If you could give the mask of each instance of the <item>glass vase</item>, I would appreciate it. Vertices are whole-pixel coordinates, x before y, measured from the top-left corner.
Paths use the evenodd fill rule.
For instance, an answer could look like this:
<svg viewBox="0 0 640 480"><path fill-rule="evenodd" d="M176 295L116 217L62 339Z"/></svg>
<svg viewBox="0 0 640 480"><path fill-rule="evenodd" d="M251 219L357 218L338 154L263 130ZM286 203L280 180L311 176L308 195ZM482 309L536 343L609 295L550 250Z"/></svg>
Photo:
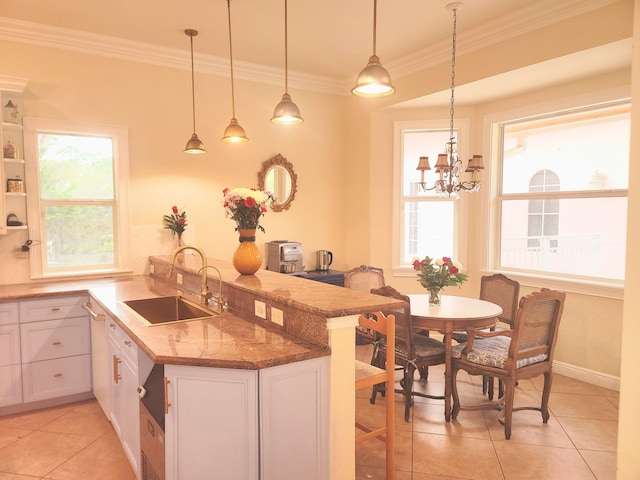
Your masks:
<svg viewBox="0 0 640 480"><path fill-rule="evenodd" d="M252 275L262 266L262 260L260 252L255 243L255 229L239 229L239 241L240 243L235 252L233 258L233 265L238 272L243 275Z"/></svg>
<svg viewBox="0 0 640 480"><path fill-rule="evenodd" d="M441 288L436 287L434 288L429 289L429 305L439 306L441 303Z"/></svg>
<svg viewBox="0 0 640 480"><path fill-rule="evenodd" d="M182 234L175 234L173 238L174 238L174 243L172 252L173 251L174 251L180 247L185 245L185 243L182 237ZM176 255L176 260L181 264L183 264L185 259L185 254L183 250Z"/></svg>

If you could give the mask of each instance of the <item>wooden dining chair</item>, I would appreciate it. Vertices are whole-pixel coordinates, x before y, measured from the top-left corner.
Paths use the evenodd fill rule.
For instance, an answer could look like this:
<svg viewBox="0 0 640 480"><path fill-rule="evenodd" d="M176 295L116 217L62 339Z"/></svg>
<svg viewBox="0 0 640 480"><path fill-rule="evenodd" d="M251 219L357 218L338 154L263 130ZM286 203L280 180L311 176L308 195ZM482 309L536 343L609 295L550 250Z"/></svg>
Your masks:
<svg viewBox="0 0 640 480"><path fill-rule="evenodd" d="M378 288L385 285L383 269L376 267L362 265L344 272L344 287L366 292L370 292L371 288ZM356 343L361 345L373 342L373 333L357 325L356 330Z"/></svg>
<svg viewBox="0 0 640 480"><path fill-rule="evenodd" d="M428 367L445 363L445 346L443 342L417 332L413 327L410 309L410 300L408 296L402 294L390 286L384 286L377 289L372 289L370 293L401 300L405 303L402 307L386 314L394 314L396 321L395 352L395 364L401 366L403 370L403 379L401 383L401 389L395 389L395 392L404 394L405 406L404 420L409 422L410 409L413 404L413 396L419 396L434 399L444 399L444 395L433 395L413 390L415 371L419 370L421 378L426 379ZM378 333L375 338L372 365L383 366L386 357L389 340ZM379 384L372 389L371 404L375 403L377 393L386 393L384 386Z"/></svg>
<svg viewBox="0 0 640 480"><path fill-rule="evenodd" d="M488 408L504 408L505 439L511 439L512 412L522 410L540 410L544 424L549 420L548 402L551 388L553 355L565 298L565 293L545 288L521 298L512 330L486 331L471 328L467 330L468 338L466 345L460 345L454 348L452 362L452 394L453 398L452 419L456 419L461 408L457 387L456 377L459 370L464 370L473 375L482 375L497 378L503 382L505 390L504 405L489 403L465 408L469 409ZM544 374L544 385L540 407L533 406L513 407L516 384L518 380L532 378Z"/></svg>
<svg viewBox="0 0 640 480"><path fill-rule="evenodd" d="M386 395L386 419L384 427L370 428L356 422L356 429L365 433L357 434L355 440L356 444L374 437L385 436L386 450L386 480L394 480L394 437L395 433L394 422L394 394ZM355 390L371 387L377 384L384 383L388 392L393 392L394 388L395 356L395 349L388 349L384 363L382 368L357 360L355 367ZM386 316L381 312L361 314L359 318L359 325L386 337L390 343L395 343L395 317L391 315Z"/></svg>
<svg viewBox="0 0 640 480"><path fill-rule="evenodd" d="M512 329L515 319L520 293L520 284L515 280L509 278L502 274L494 274L482 276L480 290L479 299L491 302L498 305L502 308L502 313L498 318L498 322L503 324L503 329L505 325ZM494 393L494 381L492 377L486 376L483 379L483 395L487 394L489 399L493 401ZM451 337L459 343L463 343L467 341L467 337L466 332L455 332ZM502 398L504 391L504 385L499 380L498 398ZM494 326L489 330L495 330Z"/></svg>

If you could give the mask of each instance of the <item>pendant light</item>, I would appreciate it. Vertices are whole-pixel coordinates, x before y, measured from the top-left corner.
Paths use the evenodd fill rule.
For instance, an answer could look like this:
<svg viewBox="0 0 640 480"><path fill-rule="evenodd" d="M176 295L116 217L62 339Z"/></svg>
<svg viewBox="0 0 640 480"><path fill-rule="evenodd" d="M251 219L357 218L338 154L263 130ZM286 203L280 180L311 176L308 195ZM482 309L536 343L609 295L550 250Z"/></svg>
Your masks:
<svg viewBox="0 0 640 480"><path fill-rule="evenodd" d="M206 149L196 133L195 96L194 68L193 45L193 37L197 35L199 31L192 29L186 29L185 34L190 37L191 51L191 69L192 91L192 102L193 124L193 133L190 139L186 144L184 152L191 154L199 154L206 153Z"/></svg>
<svg viewBox="0 0 640 480"><path fill-rule="evenodd" d="M231 25L230 0L227 0L228 12L229 49L230 55L231 92L232 108L232 117L229 124L225 130L222 140L226 142L232 142L236 143L241 142L245 142L249 140L246 136L244 129L239 125L235 116L235 94L234 87L233 64L232 44Z"/></svg>
<svg viewBox="0 0 640 480"><path fill-rule="evenodd" d="M392 85L390 75L386 69L381 65L379 57L376 54L376 35L377 13L377 0L374 0L373 33L373 52L366 67L360 73L357 78L355 87L351 91L354 95L364 97L378 97L387 96L395 93L395 89Z"/></svg>
<svg viewBox="0 0 640 480"><path fill-rule="evenodd" d="M294 124L303 122L303 121L298 108L291 98L288 92L288 38L287 5L287 0L284 0L285 24L285 92L282 97L282 99L275 108L273 118L271 118L271 122L279 124Z"/></svg>

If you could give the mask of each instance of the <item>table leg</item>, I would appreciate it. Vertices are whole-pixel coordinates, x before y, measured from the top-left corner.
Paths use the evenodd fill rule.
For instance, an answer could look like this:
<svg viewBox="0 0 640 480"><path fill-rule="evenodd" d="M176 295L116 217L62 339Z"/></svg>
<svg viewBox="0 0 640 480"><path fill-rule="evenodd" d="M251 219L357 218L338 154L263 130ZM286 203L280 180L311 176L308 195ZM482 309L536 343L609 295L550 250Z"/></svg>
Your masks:
<svg viewBox="0 0 640 480"><path fill-rule="evenodd" d="M451 404L452 386L452 373L451 369L452 347L452 326L447 325L445 330L443 339L445 346L445 389L444 393L445 413L445 418L446 422L449 422L451 418L451 412L452 408Z"/></svg>

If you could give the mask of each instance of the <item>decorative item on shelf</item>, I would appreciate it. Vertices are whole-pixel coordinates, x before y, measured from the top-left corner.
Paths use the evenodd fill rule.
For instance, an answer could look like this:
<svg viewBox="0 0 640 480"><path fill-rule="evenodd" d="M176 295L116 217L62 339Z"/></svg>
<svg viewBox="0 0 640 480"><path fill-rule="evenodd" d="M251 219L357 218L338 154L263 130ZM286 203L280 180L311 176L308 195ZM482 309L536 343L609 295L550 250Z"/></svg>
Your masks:
<svg viewBox="0 0 640 480"><path fill-rule="evenodd" d="M193 44L193 37L198 35L198 31L193 29L186 29L185 34L190 37L191 65L192 101L193 130L193 134L186 144L184 151L185 153L194 154L198 154L207 153L203 143L199 138L196 132L195 93L194 67Z"/></svg>
<svg viewBox="0 0 640 480"><path fill-rule="evenodd" d="M10 98L4 106L4 116L3 118L5 122L15 123L19 123L19 114L17 105L13 103Z"/></svg>
<svg viewBox="0 0 640 480"><path fill-rule="evenodd" d="M19 220L19 219L15 213L10 213L7 217L6 222L7 226L24 226L23 222Z"/></svg>
<svg viewBox="0 0 640 480"><path fill-rule="evenodd" d="M261 266L262 260L259 250L255 244L255 232L257 228L265 233L264 227L259 222L260 218L268 209L273 199L271 193L253 189L240 187L232 189L225 188L223 192L224 200L223 204L227 217L235 221L240 243L234 254L233 261L234 266L239 273L246 275L254 274Z"/></svg>
<svg viewBox="0 0 640 480"><path fill-rule="evenodd" d="M441 301L441 292L444 287L451 286L461 286L463 282L467 280L468 276L460 271L464 267L458 262L454 262L448 257L442 257L435 260L427 256L422 260L415 258L413 262L413 267L418 273L418 280L422 286L428 290L429 294L429 303L432 305L440 305Z"/></svg>
<svg viewBox="0 0 640 480"><path fill-rule="evenodd" d="M374 0L373 25L373 52L366 66L360 73L357 78L355 87L351 91L354 95L364 97L381 97L393 94L397 90L392 86L390 75L386 69L381 65L380 60L376 53L376 37L377 15L377 0Z"/></svg>
<svg viewBox="0 0 640 480"><path fill-rule="evenodd" d="M232 116L230 123L225 129L222 140L226 142L230 142L234 143L245 142L249 140L244 130L239 124L235 116L235 92L234 85L233 62L232 44L231 23L231 17L230 0L227 0L228 12L228 22L229 42L230 64L231 88Z"/></svg>
<svg viewBox="0 0 640 480"><path fill-rule="evenodd" d="M3 150L3 157L7 159L17 159L18 157L18 152L17 148L13 143L11 140L8 140L6 144L4 145Z"/></svg>
<svg viewBox="0 0 640 480"><path fill-rule="evenodd" d="M445 148L445 153L439 154L434 168L439 177L431 187L427 187L424 176L426 171L431 170L427 156L420 157L417 168L421 173L420 187L425 191L435 190L439 196L459 198L459 191L477 192L481 189L481 183L478 177L479 170L484 169L482 155L473 155L464 171L471 174L471 180L465 181L460 181L460 172L462 168L462 162L458 157L456 136L454 130L455 70L457 11L462 8L463 4L459 2L447 4L446 8L453 11L453 36L451 70L450 123L450 136Z"/></svg>
<svg viewBox="0 0 640 480"><path fill-rule="evenodd" d="M297 106L292 100L288 92L288 43L287 0L284 0L284 17L285 29L284 33L285 43L285 91L280 102L279 102L275 108L273 117L271 118L271 122L279 124L295 124L303 122L303 119Z"/></svg>
<svg viewBox="0 0 640 480"><path fill-rule="evenodd" d="M186 244L185 243L182 236L187 226L187 216L185 211L180 211L176 206L172 206L172 214L163 216L163 220L164 228L170 229L172 232L172 236L174 240L174 250ZM184 261L184 251L178 252L178 261Z"/></svg>
<svg viewBox="0 0 640 480"><path fill-rule="evenodd" d="M20 177L16 177L18 178L7 179L7 193L17 193L21 194L24 193L23 181Z"/></svg>

